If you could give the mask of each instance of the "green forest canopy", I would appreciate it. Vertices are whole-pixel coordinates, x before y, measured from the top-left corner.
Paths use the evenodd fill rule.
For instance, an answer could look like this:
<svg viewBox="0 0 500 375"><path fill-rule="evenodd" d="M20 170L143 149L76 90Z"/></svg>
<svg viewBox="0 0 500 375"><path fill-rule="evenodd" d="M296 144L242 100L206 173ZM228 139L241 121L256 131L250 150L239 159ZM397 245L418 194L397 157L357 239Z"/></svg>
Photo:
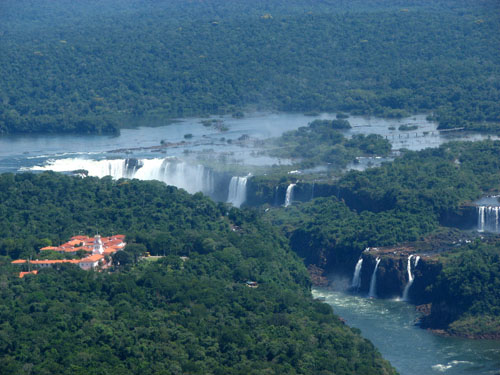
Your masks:
<svg viewBox="0 0 500 375"><path fill-rule="evenodd" d="M499 71L500 66L498 5L497 1L459 2L446 0L401 2L384 0L364 2L331 1L319 4L307 1L279 2L226 2L215 0L204 2L147 2L139 6L136 1L72 3L64 0L33 2L9 0L2 2L0 16L2 53L0 59L0 133L61 132L99 133L117 131L125 122L123 115L139 115L156 112L168 117L235 111L249 106L287 111L336 110L382 116L401 116L417 112L432 112L442 128L462 127L497 131L500 118Z"/></svg>
<svg viewBox="0 0 500 375"><path fill-rule="evenodd" d="M350 171L335 182L332 191L337 191L336 196L316 199L310 202L289 207L285 210L272 210L266 215L273 224L281 225L290 238L290 247L309 263L318 264L320 259L329 259L327 267L332 268L347 264L350 270L365 247L388 246L407 241L414 241L435 230L451 216L459 214L461 204L480 198L483 194L496 193L500 190L500 141L495 141L447 143L436 149L428 149L417 152L409 152L394 161L365 171Z"/></svg>
<svg viewBox="0 0 500 375"><path fill-rule="evenodd" d="M211 201L200 194L191 195L163 183L89 178L81 179L52 173L34 174L0 174L0 219L1 237L0 280L0 373L19 374L29 371L39 374L82 374L95 373L118 374L186 373L195 374L318 374L391 374L396 373L367 340L361 338L358 331L349 329L331 311L328 305L312 300L308 275L302 263L286 246L286 241L270 226L262 222L251 212L243 212ZM70 265L41 270L38 274L18 278L19 267L9 264L12 258L33 256L40 243L58 243L79 231L92 234L98 228L102 234L125 232L129 244L123 253L133 258L134 246L149 250L154 254L167 254L158 261L125 262L111 272L87 272ZM247 280L258 281L258 288L252 289L245 286ZM180 255L189 256L182 262Z"/></svg>

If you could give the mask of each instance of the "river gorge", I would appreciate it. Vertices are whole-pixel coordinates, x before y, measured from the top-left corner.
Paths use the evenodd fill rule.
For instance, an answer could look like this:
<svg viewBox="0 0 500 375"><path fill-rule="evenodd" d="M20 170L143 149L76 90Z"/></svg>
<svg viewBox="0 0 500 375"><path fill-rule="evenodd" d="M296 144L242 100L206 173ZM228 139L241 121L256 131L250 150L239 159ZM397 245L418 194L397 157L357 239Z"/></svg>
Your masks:
<svg viewBox="0 0 500 375"><path fill-rule="evenodd" d="M222 118L227 130L203 126L201 118L183 119L168 125L149 128L122 129L120 136L12 136L0 138L0 172L52 171L99 177L110 176L114 179L133 178L144 180L158 180L184 189L190 193L202 192L215 200L230 203L237 207L247 205L251 206L286 207L318 197L335 195L349 203L349 197L336 190L334 183L326 177L316 180L308 180L304 177L309 171L287 170L292 161L269 156L259 147L260 142L306 125L315 119L334 119L334 113L309 117L302 114L278 113L249 114L244 119ZM345 263L341 281L334 278L333 288L313 288L313 296L323 298L350 326L358 328L403 375L442 373L451 374L497 374L500 367L500 341L478 341L438 336L414 325L419 317L414 306L402 300L418 303L426 302L425 280L440 270L429 255L400 252L394 257L372 249L357 258ZM479 140L489 138L484 134L461 133L440 133L435 123L427 121L424 114L408 118L387 120L375 118L349 117L352 129L342 131L346 138L355 134L379 134L390 141L396 154L399 149L418 150L429 147L435 147L452 140ZM473 204L443 219L462 224L464 229L498 233L498 200ZM284 167L287 171L284 180L268 183L259 183L258 178L266 175L272 166ZM348 168L362 169L385 161L379 158L361 158ZM417 130L411 132L397 130L403 124L417 126ZM321 175L323 169L319 168L313 172Z"/></svg>

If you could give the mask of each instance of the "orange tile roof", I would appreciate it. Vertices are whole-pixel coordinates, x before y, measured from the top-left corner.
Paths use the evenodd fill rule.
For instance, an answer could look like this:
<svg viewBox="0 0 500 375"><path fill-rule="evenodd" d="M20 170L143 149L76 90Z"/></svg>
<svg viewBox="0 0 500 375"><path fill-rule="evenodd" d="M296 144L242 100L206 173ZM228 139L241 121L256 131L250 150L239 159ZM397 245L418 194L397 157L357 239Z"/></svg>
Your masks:
<svg viewBox="0 0 500 375"><path fill-rule="evenodd" d="M75 239L70 241L69 241L64 244L63 246L74 246L79 245L83 242L81 240Z"/></svg>
<svg viewBox="0 0 500 375"><path fill-rule="evenodd" d="M41 250L55 250L59 248L52 246L51 246L47 246L40 249Z"/></svg>
<svg viewBox="0 0 500 375"><path fill-rule="evenodd" d="M79 260L79 263L93 262L98 261L104 258L104 256L100 254L94 254L92 255L87 257Z"/></svg>
<svg viewBox="0 0 500 375"><path fill-rule="evenodd" d="M76 264L74 263L79 263L79 260L75 259L76 260L70 260L65 259L61 260L34 260L30 262L33 264L56 264L67 263L71 263Z"/></svg>
<svg viewBox="0 0 500 375"><path fill-rule="evenodd" d="M120 239L114 239L109 241L106 243L107 245L120 244L124 242Z"/></svg>
<svg viewBox="0 0 500 375"><path fill-rule="evenodd" d="M58 247L48 246L39 250L51 250L61 252L75 252L81 250L92 252L95 238L81 235L71 237L70 241L67 242ZM103 243L104 253L108 255L119 251L125 245L124 240L126 236L121 234L120 234L108 237L102 237L101 240ZM104 258L104 256L100 254L94 254L82 259L64 260L32 260L31 264L40 264L81 263L98 261ZM23 259L19 259L11 262L13 264L25 264L27 261ZM83 241L83 246L76 246L82 244Z"/></svg>
<svg viewBox="0 0 500 375"><path fill-rule="evenodd" d="M112 246L110 247L108 247L104 249L104 253L107 254L112 254L120 250L121 250L121 248L117 248Z"/></svg>
<svg viewBox="0 0 500 375"><path fill-rule="evenodd" d="M75 252L82 250L85 251L92 251L92 248L82 246L80 247L76 247L72 250Z"/></svg>
<svg viewBox="0 0 500 375"><path fill-rule="evenodd" d="M88 236L78 235L79 236L75 236L71 237L71 240L82 240L80 241L88 240L89 238Z"/></svg>
<svg viewBox="0 0 500 375"><path fill-rule="evenodd" d="M32 274L36 275L38 272L38 270L34 270L30 272L20 272L19 277L22 278L26 275L28 274Z"/></svg>

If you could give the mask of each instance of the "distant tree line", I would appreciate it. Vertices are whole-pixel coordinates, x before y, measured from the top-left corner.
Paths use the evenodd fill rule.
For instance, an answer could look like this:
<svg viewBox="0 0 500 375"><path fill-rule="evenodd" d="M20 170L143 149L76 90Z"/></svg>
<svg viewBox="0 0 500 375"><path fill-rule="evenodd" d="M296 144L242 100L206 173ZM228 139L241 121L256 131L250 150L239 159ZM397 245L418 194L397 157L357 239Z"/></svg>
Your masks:
<svg viewBox="0 0 500 375"><path fill-rule="evenodd" d="M500 97L498 83L500 67L498 6L494 0L458 4L447 0L432 2L392 2L388 1L348 2L342 1L312 6L310 2L294 0L287 10L284 2L256 2L252 7L242 1L228 3L216 0L205 3L138 4L132 1L103 5L94 3L79 6L63 0L35 4L8 0L1 5L6 10L0 13L2 53L0 59L0 134L41 132L114 133L127 122L127 116L158 113L169 118L214 113L240 113L242 108L275 109L286 111L341 111L389 117L399 117L418 112L429 112L442 129L459 127L497 132L500 119ZM71 16L71 9L84 17Z"/></svg>

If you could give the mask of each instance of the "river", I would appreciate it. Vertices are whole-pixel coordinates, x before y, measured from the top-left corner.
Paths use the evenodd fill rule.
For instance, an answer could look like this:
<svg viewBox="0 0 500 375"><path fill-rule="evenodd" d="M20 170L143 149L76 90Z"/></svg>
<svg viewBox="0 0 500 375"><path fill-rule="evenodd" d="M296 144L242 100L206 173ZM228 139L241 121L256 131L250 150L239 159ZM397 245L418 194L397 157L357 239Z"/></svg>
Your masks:
<svg viewBox="0 0 500 375"><path fill-rule="evenodd" d="M224 121L227 131L203 126L200 118L183 119L171 124L163 126L123 129L118 136L45 135L0 137L0 172L38 171L49 170L68 172L77 169L87 169L90 175L101 177L111 174L113 178L130 177L145 179L157 179L185 189L190 192L202 191L215 199L243 202L245 192L238 190L241 185L244 189L244 177L218 176L219 182L211 169L203 167L214 162L240 165L237 176L246 176L253 166L270 166L274 164L285 164L290 161L276 159L262 154L257 143L243 143L237 141L247 136L255 140L264 140L304 126L315 119L334 119L335 114L323 114L313 117L287 113L254 113L242 119L234 119L230 117L216 118ZM364 336L372 341L386 358L404 375L421 375L437 373L456 374L496 374L500 368L500 342L462 340L439 337L413 326L416 314L412 306L401 302L363 298L343 293L316 288L313 292L317 296L324 296L338 314L346 319L350 325L360 328ZM379 134L388 139L395 150L404 148L414 150L437 146L452 140L477 140L489 138L485 135L469 133L439 133L435 123L427 121L423 114L404 119L385 119L361 117L349 117L352 128L343 132L348 138L354 134ZM400 125L415 126L419 128L412 131L399 131ZM165 149L153 149L163 141L173 145ZM140 166L126 162L130 158L139 159ZM374 160L360 160L363 166L373 165Z"/></svg>
<svg viewBox="0 0 500 375"><path fill-rule="evenodd" d="M203 164L215 160L220 162L251 166L267 166L275 164L287 164L288 160L280 160L264 155L255 143L243 144L236 142L243 136L248 136L253 139L260 140L281 136L285 131L294 130L316 119L334 119L335 115L326 113L311 117L295 113L253 113L241 119L235 119L228 116L213 118L223 121L228 130L222 132L216 129L204 127L200 122L207 119L197 118L182 119L166 126L144 127L122 130L119 136L46 135L14 136L0 137L0 172L14 172L33 169L59 169L50 167L54 160L73 159L93 160L131 158L154 158L175 157ZM348 137L354 134L379 134L387 138L392 144L394 150L403 149L418 150L429 147L436 147L450 140L477 140L489 138L485 135L470 133L438 133L436 123L427 121L424 114L407 118L401 119L385 119L355 116L348 118L353 128L342 132ZM161 150L146 149L158 145L163 141L178 145ZM416 125L418 129L411 131L399 131L401 125ZM187 134L191 134L192 138L183 138ZM75 163L68 163L68 167L72 167Z"/></svg>
<svg viewBox="0 0 500 375"><path fill-rule="evenodd" d="M363 336L369 339L378 349L385 358L398 370L401 375L419 375L436 374L457 375L461 374L478 375L488 374L495 375L500 374L500 342L491 340L472 340L439 336L414 325L418 315L413 305L401 301L366 298L341 291L322 288L313 288L313 295L317 298L324 298L326 303L330 304L336 314L345 319L348 325L360 329Z"/></svg>

